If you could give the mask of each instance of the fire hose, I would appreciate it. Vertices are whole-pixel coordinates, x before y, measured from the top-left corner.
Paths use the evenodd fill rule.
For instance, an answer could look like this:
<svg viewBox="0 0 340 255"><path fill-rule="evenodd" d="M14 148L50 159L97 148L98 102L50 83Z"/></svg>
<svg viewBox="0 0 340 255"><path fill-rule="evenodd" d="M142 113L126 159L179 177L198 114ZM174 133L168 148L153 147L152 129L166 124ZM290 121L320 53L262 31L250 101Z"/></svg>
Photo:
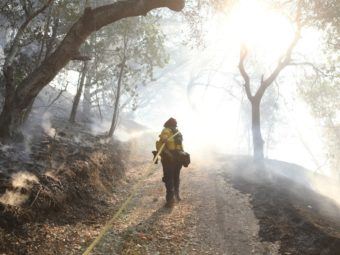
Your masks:
<svg viewBox="0 0 340 255"><path fill-rule="evenodd" d="M133 185L132 190L130 194L112 217L105 225L102 229L99 234L96 238L86 250L83 254L84 255L89 255L95 247L101 240L109 230L114 222L122 213L130 203L132 199L135 195L142 185L144 180L148 178L154 171L153 165L155 164L163 150L165 146L165 143L163 143L153 160L148 167L145 176L136 183ZM179 132L174 133L169 139L171 139L175 137Z"/></svg>

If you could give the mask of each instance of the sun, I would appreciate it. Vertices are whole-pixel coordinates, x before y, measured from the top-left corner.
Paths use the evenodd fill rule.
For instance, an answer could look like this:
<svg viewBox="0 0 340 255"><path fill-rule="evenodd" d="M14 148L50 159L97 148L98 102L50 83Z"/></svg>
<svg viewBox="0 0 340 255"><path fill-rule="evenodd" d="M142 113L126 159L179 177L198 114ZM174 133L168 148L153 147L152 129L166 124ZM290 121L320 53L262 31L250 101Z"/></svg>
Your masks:
<svg viewBox="0 0 340 255"><path fill-rule="evenodd" d="M255 0L241 0L232 13L231 20L232 26L237 30L237 34L242 43L245 43L248 47L272 49L280 50L282 48L287 47L294 34L294 27L291 21L279 11L271 8L262 1L262 2Z"/></svg>
<svg viewBox="0 0 340 255"><path fill-rule="evenodd" d="M277 59L286 50L293 38L295 29L294 24L284 13L282 10L273 8L270 3L270 1L252 0L238 0L231 9L219 15L216 15L215 19L209 25L210 35L213 39L211 40L215 42L218 40L226 47L226 45L244 45L251 51L263 58Z"/></svg>

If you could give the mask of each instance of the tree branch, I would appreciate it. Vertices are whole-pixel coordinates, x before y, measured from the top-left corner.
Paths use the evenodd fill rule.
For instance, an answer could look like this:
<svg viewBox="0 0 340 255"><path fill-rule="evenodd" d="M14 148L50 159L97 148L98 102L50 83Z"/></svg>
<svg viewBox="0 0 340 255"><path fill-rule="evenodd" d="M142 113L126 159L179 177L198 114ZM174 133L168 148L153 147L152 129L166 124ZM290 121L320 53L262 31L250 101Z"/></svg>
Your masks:
<svg viewBox="0 0 340 255"><path fill-rule="evenodd" d="M312 70L313 68L315 72L321 74L322 76L329 77L335 77L333 76L328 74L323 71L312 63L308 62L291 62L287 65L292 66L308 66L312 67Z"/></svg>
<svg viewBox="0 0 340 255"><path fill-rule="evenodd" d="M86 61L90 61L91 59L91 57L85 55L81 55L81 54L79 51L78 53L74 55L71 59L71 60Z"/></svg>
<svg viewBox="0 0 340 255"><path fill-rule="evenodd" d="M54 52L43 61L40 66L33 71L29 76L24 79L18 87L16 94L16 98L34 98L41 90L45 86L55 77L58 73L76 54L83 43L90 34L109 24L113 23L124 18L136 16L144 15L153 9L162 8L166 7L172 10L179 11L184 7L185 0L127 0L125 1L120 1L104 6L99 7L94 9L86 8L84 13L74 25L70 29L65 37ZM24 100L17 100L22 107L26 107Z"/></svg>
<svg viewBox="0 0 340 255"><path fill-rule="evenodd" d="M44 33L43 37L41 41L40 51L38 56L36 66L38 66L41 62L44 49L45 45L47 42L48 34L52 16L53 2L52 2L48 10L47 16L44 28Z"/></svg>
<svg viewBox="0 0 340 255"><path fill-rule="evenodd" d="M298 4L296 18L295 17L296 25L296 30L292 41L287 50L283 56L279 61L276 67L272 73L271 73L267 79L266 79L262 76L261 80L261 84L258 90L255 95L256 98L262 98L263 95L265 91L272 83L278 76L285 67L290 63L291 59L292 52L301 36L301 30L302 26L301 21L301 15L302 1L300 0Z"/></svg>
<svg viewBox="0 0 340 255"><path fill-rule="evenodd" d="M67 82L64 88L60 90L58 94L46 107L45 112L47 112L52 105L60 98L65 91L67 91L67 86L68 88L69 83Z"/></svg>
<svg viewBox="0 0 340 255"><path fill-rule="evenodd" d="M25 30L31 21L46 9L54 0L48 0L47 3L37 10L31 14L26 11L27 9L26 7L24 8L28 15L27 19L24 22L19 28L17 33L14 38L8 54L5 60L4 67L4 69L11 65L19 49L19 42L23 35Z"/></svg>
<svg viewBox="0 0 340 255"><path fill-rule="evenodd" d="M243 85L246 92L247 97L251 102L253 99L253 97L251 93L250 84L250 79L248 74L245 69L244 62L246 57L248 53L246 47L243 45L242 44L240 51L240 59L238 67L239 67L239 70L244 80L244 85Z"/></svg>

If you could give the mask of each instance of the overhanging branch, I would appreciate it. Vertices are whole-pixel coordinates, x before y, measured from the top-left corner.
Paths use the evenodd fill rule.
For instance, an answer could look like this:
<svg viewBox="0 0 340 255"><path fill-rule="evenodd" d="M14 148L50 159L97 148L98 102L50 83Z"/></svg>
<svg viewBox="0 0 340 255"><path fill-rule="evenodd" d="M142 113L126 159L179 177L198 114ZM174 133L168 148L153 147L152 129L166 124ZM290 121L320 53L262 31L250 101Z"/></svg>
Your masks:
<svg viewBox="0 0 340 255"><path fill-rule="evenodd" d="M55 77L58 73L74 56L74 52L77 52L88 36L92 33L107 25L115 22L124 18L144 15L153 9L162 8L166 7L175 11L180 11L184 6L185 0L127 0L123 1L120 1L93 9L87 8L82 16L70 29L65 37L54 52L43 61L40 66L21 82L16 93L16 98L34 98L41 90L45 86ZM20 107L26 108L25 100L19 100Z"/></svg>

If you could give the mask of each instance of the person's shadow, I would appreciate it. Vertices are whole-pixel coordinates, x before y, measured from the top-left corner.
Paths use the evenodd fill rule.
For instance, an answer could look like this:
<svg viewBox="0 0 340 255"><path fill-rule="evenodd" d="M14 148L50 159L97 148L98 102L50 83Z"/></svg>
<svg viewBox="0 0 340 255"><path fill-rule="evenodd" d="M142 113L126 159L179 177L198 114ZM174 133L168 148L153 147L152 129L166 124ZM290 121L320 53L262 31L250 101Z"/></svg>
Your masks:
<svg viewBox="0 0 340 255"><path fill-rule="evenodd" d="M173 207L169 208L162 206L155 211L146 219L134 225L127 227L123 232L119 233L119 237L120 236L122 240L118 243L116 243L115 248L114 247L116 253L118 254L122 253L125 248L126 250L126 243L135 242L140 242L140 240L136 240L136 235L138 239L139 235L143 236L144 235L149 237L150 239L142 240L144 242L148 242L152 241L150 237L154 237L154 231L158 228L158 224L157 224L161 219L162 216L166 215L171 214L174 208Z"/></svg>

